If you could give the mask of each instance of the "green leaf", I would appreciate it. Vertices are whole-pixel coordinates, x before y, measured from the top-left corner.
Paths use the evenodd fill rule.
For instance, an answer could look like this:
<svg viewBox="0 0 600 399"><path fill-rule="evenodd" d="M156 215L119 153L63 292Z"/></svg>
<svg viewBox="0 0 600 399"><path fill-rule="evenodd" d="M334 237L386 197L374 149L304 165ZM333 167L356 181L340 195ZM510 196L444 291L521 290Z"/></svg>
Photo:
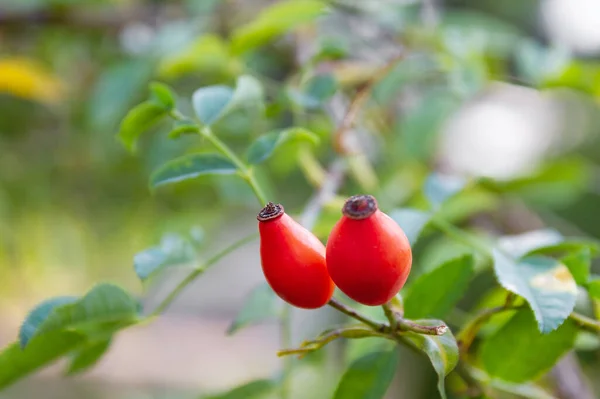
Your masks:
<svg viewBox="0 0 600 399"><path fill-rule="evenodd" d="M217 121L221 117L223 112L232 99L233 97L233 89L227 86L218 85L201 88L195 91L192 98L193 107L196 115L203 124L210 125Z"/></svg>
<svg viewBox="0 0 600 399"><path fill-rule="evenodd" d="M288 0L275 3L262 11L255 20L234 30L232 34L232 40L231 44L233 53L239 54L260 46L301 24L309 22L313 20L326 11L326 6L322 1L308 0Z"/></svg>
<svg viewBox="0 0 600 399"><path fill-rule="evenodd" d="M86 116L91 126L95 132L102 132L111 131L117 128L120 121L135 102L139 95L143 93L154 71L155 66L153 61L143 57L134 57L136 58L119 62L107 68L103 68L101 73L91 90L90 98L87 103Z"/></svg>
<svg viewBox="0 0 600 399"><path fill-rule="evenodd" d="M351 364L342 377L338 385L334 395L334 399L376 399L383 398L394 376L398 362L398 353L394 350L390 351L386 351L370 353L356 360Z"/></svg>
<svg viewBox="0 0 600 399"><path fill-rule="evenodd" d="M248 75L243 75L238 77L235 90L233 94L233 97L225 110L225 115L235 110L252 106L257 106L264 107L264 91L261 83L255 77Z"/></svg>
<svg viewBox="0 0 600 399"><path fill-rule="evenodd" d="M3 350L0 354L0 389L5 387L11 384L44 366L48 365L75 348L80 345L85 341L85 336L79 333L72 331L54 331L47 334L36 336L29 342L26 348L22 349L18 342L12 344Z"/></svg>
<svg viewBox="0 0 600 399"><path fill-rule="evenodd" d="M248 107L263 107L264 103L264 92L261 83L253 77L248 75L243 75L237 78L235 90L227 86L219 85L204 87L195 91L192 97L192 101L195 112L197 116L204 125L212 125L227 115L236 110Z"/></svg>
<svg viewBox="0 0 600 399"><path fill-rule="evenodd" d="M169 132L168 137L171 139L176 139L185 134L198 134L200 130L199 126L190 121L179 121L174 124L173 129Z"/></svg>
<svg viewBox="0 0 600 399"><path fill-rule="evenodd" d="M67 370L67 375L74 375L85 371L97 363L110 347L111 339L104 340L95 342L79 350L75 353Z"/></svg>
<svg viewBox="0 0 600 399"><path fill-rule="evenodd" d="M165 84L158 82L152 82L150 85L151 99L155 101L158 104L165 108L166 111L170 111L174 108L176 103L175 96L171 88Z"/></svg>
<svg viewBox="0 0 600 399"><path fill-rule="evenodd" d="M159 246L150 248L136 254L134 258L134 268L137 275L140 280L145 281L151 276L161 270L178 265L189 264L195 260L196 254L193 246L189 241L178 235L174 234L169 234L164 236Z"/></svg>
<svg viewBox="0 0 600 399"><path fill-rule="evenodd" d="M267 283L264 283L252 290L249 296L246 300L241 310L237 315L235 319L228 329L227 334L233 334L246 326L259 323L269 319L273 319L278 317L282 309L280 301L271 288Z"/></svg>
<svg viewBox="0 0 600 399"><path fill-rule="evenodd" d="M122 323L133 323L137 319L139 307L139 303L128 293L121 288L115 285L107 283L95 285L84 297L73 303L57 307L39 327L35 335L46 333L53 331L68 329L82 329L82 331L93 332L96 326L105 323L118 323L117 326L122 326Z"/></svg>
<svg viewBox="0 0 600 399"><path fill-rule="evenodd" d="M239 170L230 160L219 154L213 153L201 153L199 154L192 154L181 157L166 163L153 173L150 180L150 185L154 188L166 184L174 183L198 177L202 175L234 174Z"/></svg>
<svg viewBox="0 0 600 399"><path fill-rule="evenodd" d="M516 235L504 236L498 240L498 245L505 253L510 253L512 257L516 258L527 255L547 255L551 256L558 255L568 255L583 251L589 251L590 256L600 253L600 246L598 242L594 240L581 238L569 238L565 239L559 232L553 229L542 229Z"/></svg>
<svg viewBox="0 0 600 399"><path fill-rule="evenodd" d="M600 277L596 277L591 278L587 285L589 294L593 298L600 300Z"/></svg>
<svg viewBox="0 0 600 399"><path fill-rule="evenodd" d="M419 277L410 287L404 299L405 305L405 317L410 318L434 317L441 318L446 316L452 309L465 292L474 273L474 261L472 255L468 255L450 260L430 272Z"/></svg>
<svg viewBox="0 0 600 399"><path fill-rule="evenodd" d="M440 336L427 335L410 332L406 332L401 335L402 340L406 343L423 352L429 359L438 376L438 382L437 386L442 399L446 399L445 388L445 376L449 374L457 365L459 358L459 353L457 343L452 333L449 329L446 333ZM437 320L415 320L416 323L426 326L438 326L444 322Z"/></svg>
<svg viewBox="0 0 600 399"><path fill-rule="evenodd" d="M309 79L301 90L293 88L288 90L288 95L290 99L300 106L307 109L316 109L322 106L325 102L334 95L338 87L337 79L331 74L320 74Z"/></svg>
<svg viewBox="0 0 600 399"><path fill-rule="evenodd" d="M597 241L582 239L573 239L569 238L559 243L548 245L537 248L529 252L528 255L532 255L536 254L545 255L568 254L584 250L588 250L591 256L597 255L600 251L600 246Z"/></svg>
<svg viewBox="0 0 600 399"><path fill-rule="evenodd" d="M188 74L205 77L209 81L220 80L228 77L239 69L239 61L233 57L230 53L228 45L221 37L211 34L206 34L197 38L186 46L180 51L168 54L161 59L158 69L158 73L166 79L173 80Z"/></svg>
<svg viewBox="0 0 600 399"><path fill-rule="evenodd" d="M535 251L562 243L564 240L563 236L557 231L553 229L541 229L520 234L503 236L498 241L498 247L502 249L504 252L509 254L514 258L519 258L527 254L531 254Z"/></svg>
<svg viewBox="0 0 600 399"><path fill-rule="evenodd" d="M432 173L426 180L424 186L424 194L434 209L438 209L446 200L463 190L468 181L464 178L450 175L445 175L438 173Z"/></svg>
<svg viewBox="0 0 600 399"><path fill-rule="evenodd" d="M504 253L494 249L493 253L495 273L501 285L506 289L523 297L530 305L538 322L539 330L543 333L547 333L555 329L562 324L572 311L575 305L577 294L577 286L571 274L565 265L554 259L541 256L531 256L518 260L514 260Z"/></svg>
<svg viewBox="0 0 600 399"><path fill-rule="evenodd" d="M167 114L167 112L163 106L152 102L148 101L138 105L129 111L121 123L120 130L118 136L121 141L128 150L133 151L135 148L136 142L139 136L160 122Z"/></svg>
<svg viewBox="0 0 600 399"><path fill-rule="evenodd" d="M294 141L307 141L315 145L319 143L319 138L314 133L302 128L291 128L283 130L271 132L261 136L251 144L247 151L246 157L250 164L258 164L270 158L277 149L286 143Z"/></svg>
<svg viewBox="0 0 600 399"><path fill-rule="evenodd" d="M19 340L22 348L25 348L30 339L35 335L40 326L49 316L52 311L56 308L76 301L77 297L64 296L62 297L57 297L46 300L35 307L28 315L21 326L19 333Z"/></svg>
<svg viewBox="0 0 600 399"><path fill-rule="evenodd" d="M542 335L537 329L534 317L529 309L521 309L501 328L492 336L485 340L481 348L480 356L486 371L493 376L511 382L522 382L536 378L549 369L566 353L573 347L577 332L577 326L570 320L565 321L561 327L551 333Z"/></svg>
<svg viewBox="0 0 600 399"><path fill-rule="evenodd" d="M496 181L489 179L481 179L479 183L482 187L486 187L495 191L519 195L533 205L542 205L546 207L559 207L563 208L571 204L584 193L589 185L591 171L588 161L578 158L567 159L563 158L548 163L542 167L535 173L526 177L509 181Z"/></svg>
<svg viewBox="0 0 600 399"><path fill-rule="evenodd" d="M415 209L404 208L402 209L396 209L391 211L389 215L403 230L409 240L411 247L415 245L421 233L431 219L431 214L427 212Z"/></svg>
<svg viewBox="0 0 600 399"><path fill-rule="evenodd" d="M587 283L590 275L591 263L591 251L587 247L566 256L561 259L562 263L568 268L576 283L583 286Z"/></svg>
<svg viewBox="0 0 600 399"><path fill-rule="evenodd" d="M408 109L406 115L401 119L397 128L402 133L404 156L408 159L412 159L425 160L432 156L436 147L438 134L446 120L451 116L461 103L456 96L447 89L437 88L427 91L418 102Z"/></svg>
<svg viewBox="0 0 600 399"><path fill-rule="evenodd" d="M222 394L213 395L203 398L206 399L259 399L273 392L276 386L274 382L270 380L255 380L242 385Z"/></svg>

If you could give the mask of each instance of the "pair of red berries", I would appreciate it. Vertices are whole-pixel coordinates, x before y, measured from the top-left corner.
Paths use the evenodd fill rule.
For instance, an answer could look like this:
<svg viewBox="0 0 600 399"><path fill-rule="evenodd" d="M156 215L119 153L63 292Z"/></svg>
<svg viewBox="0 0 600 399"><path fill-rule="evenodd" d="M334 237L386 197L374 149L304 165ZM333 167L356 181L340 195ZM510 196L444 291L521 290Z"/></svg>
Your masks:
<svg viewBox="0 0 600 399"><path fill-rule="evenodd" d="M325 305L331 298L335 285L350 298L362 304L373 306L382 305L395 296L405 283L411 269L412 254L409 242L401 228L388 216L379 210L375 198L369 194L349 197L342 210L343 215L332 230L326 247L310 232L287 215L281 205L268 204L257 216L261 240L260 251L263 272L269 285L283 300L299 308L314 309Z"/></svg>

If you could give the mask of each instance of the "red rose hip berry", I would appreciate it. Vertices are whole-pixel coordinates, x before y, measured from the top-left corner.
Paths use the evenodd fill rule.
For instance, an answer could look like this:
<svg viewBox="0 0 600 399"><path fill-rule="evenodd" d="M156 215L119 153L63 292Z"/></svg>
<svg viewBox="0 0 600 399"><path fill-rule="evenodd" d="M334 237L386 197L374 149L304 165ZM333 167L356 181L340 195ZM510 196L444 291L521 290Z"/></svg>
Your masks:
<svg viewBox="0 0 600 399"><path fill-rule="evenodd" d="M260 250L262 269L266 280L277 295L290 304L299 308L312 309L321 307L328 302L334 292L334 285L328 273L325 258L325 247L319 239L285 213L283 207L279 204L270 203L258 213L260 240Z"/></svg>
<svg viewBox="0 0 600 399"><path fill-rule="evenodd" d="M405 283L411 269L412 253L408 239L401 228L387 215L379 210L375 198L369 195L359 195L348 198L342 210L343 215L331 231L326 250L326 258L329 274L339 289L352 299L363 304L373 306L382 305L394 297Z"/></svg>

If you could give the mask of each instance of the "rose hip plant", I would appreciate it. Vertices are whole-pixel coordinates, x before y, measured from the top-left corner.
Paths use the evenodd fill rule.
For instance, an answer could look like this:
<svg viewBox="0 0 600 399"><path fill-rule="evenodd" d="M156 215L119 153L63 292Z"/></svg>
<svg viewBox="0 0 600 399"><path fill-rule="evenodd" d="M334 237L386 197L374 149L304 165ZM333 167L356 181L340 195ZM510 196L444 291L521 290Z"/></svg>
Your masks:
<svg viewBox="0 0 600 399"><path fill-rule="evenodd" d="M255 199L256 233L229 244L191 267L189 273L153 309L141 306L140 296L111 283L98 283L81 297L55 297L42 302L25 317L16 340L0 353L0 387L6 387L60 358L68 359L67 374L72 375L91 369L110 348L112 340L122 330L151 322L162 315L188 286L243 245L260 240L260 250L248 267L261 268L266 281L252 292L226 333L233 334L249 325L277 319L282 331L281 356L283 365L278 375L235 388L214 398L255 397L274 393L284 399L294 396L291 384L300 362L312 360L335 344L355 349L352 360L340 359L344 369L324 398L383 398L400 363L399 348L406 348L426 358L436 376L439 397L508 397L552 398L554 386L544 377L576 344L578 337L600 334L600 280L591 273L591 263L600 250L599 242L585 237L569 238L540 225L518 235L505 226L506 207L533 215L522 194L548 189L555 181L544 170L530 177L504 181L453 174L435 162L430 131L440 127L429 122L446 111L439 108L442 96L452 98L452 104L466 102L474 94L455 89L456 79L464 79L462 89L487 61L456 52L454 47L416 23L392 41L394 53L374 63L352 65L348 50L316 40L310 29L331 17L357 12L336 3L288 0L267 7L252 21L234 30L224 46L233 75L195 89L191 95L158 81L150 84L146 100L131 108L121 123L118 140L134 153L153 132L191 145L148 176L152 192L189 183L236 178ZM157 246L139 252L133 259L134 270L143 284L157 284L173 267L187 267L199 258L193 237L169 235ZM289 76L274 78L254 65L252 56L285 34L297 41L292 47L300 61ZM324 306L339 312L345 322L323 325L323 332L299 343L290 340L292 308L302 308L318 314ZM287 204L288 195L273 184L276 173L296 173L313 186L314 194L303 203ZM436 115L398 115L393 100L404 87L426 91L420 113L431 107ZM182 55L163 60L162 70L188 69L195 61ZM236 128L253 131L245 141L229 134ZM411 55L424 57L428 66L413 68ZM478 304L463 300L467 292L478 297ZM410 118L399 135L393 127ZM425 255L435 252L438 257L427 265ZM494 222L494 228L480 227L482 214L485 223ZM443 78L431 81L431 67ZM446 250L434 247L441 236Z"/></svg>

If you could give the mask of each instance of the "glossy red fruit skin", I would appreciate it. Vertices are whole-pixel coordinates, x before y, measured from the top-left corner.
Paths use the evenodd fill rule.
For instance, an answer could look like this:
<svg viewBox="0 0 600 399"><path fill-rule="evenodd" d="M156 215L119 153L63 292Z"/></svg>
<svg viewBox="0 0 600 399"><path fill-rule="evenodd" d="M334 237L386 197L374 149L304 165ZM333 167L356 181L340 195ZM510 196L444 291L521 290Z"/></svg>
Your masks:
<svg viewBox="0 0 600 399"><path fill-rule="evenodd" d="M329 274L339 289L352 299L360 303L371 306L376 306L384 304L394 297L404 285L410 272L412 263L412 253L408 239L401 228L389 216L377 209L373 214L361 220L353 219L344 215L337 223L332 230L326 248L326 257Z"/></svg>
<svg viewBox="0 0 600 399"><path fill-rule="evenodd" d="M260 251L262 268L265 278L277 295L290 304L299 308L314 309L324 306L330 299L333 294L335 286L328 273L325 258L325 246L310 232L283 212L281 215L273 219L265 221L259 221L260 243Z"/></svg>

